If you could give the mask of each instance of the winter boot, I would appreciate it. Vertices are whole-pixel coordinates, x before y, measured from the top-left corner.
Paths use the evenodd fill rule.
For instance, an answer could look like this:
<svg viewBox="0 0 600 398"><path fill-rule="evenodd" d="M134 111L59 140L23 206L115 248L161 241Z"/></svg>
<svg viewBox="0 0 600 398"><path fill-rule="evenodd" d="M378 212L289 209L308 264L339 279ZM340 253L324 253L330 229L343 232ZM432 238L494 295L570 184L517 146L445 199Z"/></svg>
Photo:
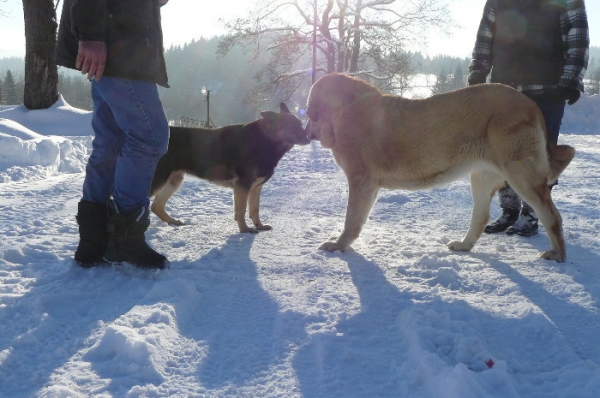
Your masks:
<svg viewBox="0 0 600 398"><path fill-rule="evenodd" d="M520 198L506 183L505 186L498 191L499 202L502 212L498 219L484 228L484 232L489 234L494 233L502 232L504 231L516 222L519 216L519 211L521 207Z"/></svg>
<svg viewBox="0 0 600 398"><path fill-rule="evenodd" d="M538 230L538 220L537 216L535 212L527 203L523 202L523 207L519 216L518 220L511 226L506 230L507 235L511 235L516 234L522 236L531 236L537 234Z"/></svg>
<svg viewBox="0 0 600 398"><path fill-rule="evenodd" d="M107 208L105 203L97 203L81 200L78 205L78 212L76 217L79 227L80 240L78 246L74 255L74 259L80 266L88 268L105 262L103 258L108 242L109 236L107 229L108 215Z"/></svg>
<svg viewBox="0 0 600 398"><path fill-rule="evenodd" d="M145 241L145 232L149 226L150 222L149 217L149 210L147 206L122 214L117 212L116 206L112 200L108 204L109 212L108 228L111 235L105 257L107 261L116 263L127 262L132 264L139 268L150 269L163 269L168 267L169 263L166 257L153 250Z"/></svg>

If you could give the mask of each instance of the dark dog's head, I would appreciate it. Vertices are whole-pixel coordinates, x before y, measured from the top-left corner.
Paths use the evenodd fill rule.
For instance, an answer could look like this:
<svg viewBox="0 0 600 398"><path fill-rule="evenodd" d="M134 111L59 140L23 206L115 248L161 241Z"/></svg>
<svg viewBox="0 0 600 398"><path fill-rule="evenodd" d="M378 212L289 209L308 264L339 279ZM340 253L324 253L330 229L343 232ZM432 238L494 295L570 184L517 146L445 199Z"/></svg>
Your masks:
<svg viewBox="0 0 600 398"><path fill-rule="evenodd" d="M292 145L298 144L301 145L305 145L310 142L300 120L292 114L283 102L280 105L280 112L267 111L261 112L262 119L259 121L261 128L265 133L267 135L279 141Z"/></svg>

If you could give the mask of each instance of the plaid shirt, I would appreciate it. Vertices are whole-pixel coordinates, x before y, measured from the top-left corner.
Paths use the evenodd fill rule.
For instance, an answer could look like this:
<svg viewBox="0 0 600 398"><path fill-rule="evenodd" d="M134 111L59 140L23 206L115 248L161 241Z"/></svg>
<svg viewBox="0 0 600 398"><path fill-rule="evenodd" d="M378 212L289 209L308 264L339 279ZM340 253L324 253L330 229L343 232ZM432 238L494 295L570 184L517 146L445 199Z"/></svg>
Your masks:
<svg viewBox="0 0 600 398"><path fill-rule="evenodd" d="M562 75L556 84L550 85L532 84L515 86L516 89L530 95L545 93L554 90L559 86L577 89L583 93L583 78L588 65L589 51L589 34L587 17L584 0L566 0L566 11L560 17L560 26L564 48L564 67ZM492 68L492 49L494 38L494 26L496 19L495 1L488 0L485 5L482 19L479 28L473 54L473 58L469 67L470 77L486 78Z"/></svg>

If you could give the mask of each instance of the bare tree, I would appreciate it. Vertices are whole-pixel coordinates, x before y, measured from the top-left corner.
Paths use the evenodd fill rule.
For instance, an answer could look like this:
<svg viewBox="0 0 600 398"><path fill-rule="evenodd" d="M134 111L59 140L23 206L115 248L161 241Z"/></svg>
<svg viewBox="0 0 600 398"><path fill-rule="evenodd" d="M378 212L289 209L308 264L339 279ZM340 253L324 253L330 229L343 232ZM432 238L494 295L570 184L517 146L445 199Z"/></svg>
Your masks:
<svg viewBox="0 0 600 398"><path fill-rule="evenodd" d="M0 16L6 16L7 14L8 13L4 12L0 7ZM0 0L0 6L1 8L1 3L3 3L7 1L5 0Z"/></svg>
<svg viewBox="0 0 600 398"><path fill-rule="evenodd" d="M58 99L58 78L57 69L54 59L54 54L56 43L57 24L56 13L56 6L54 0L23 0L26 46L25 69L24 104L28 109L46 109L53 105Z"/></svg>
<svg viewBox="0 0 600 398"><path fill-rule="evenodd" d="M257 77L259 84L255 95L265 97L276 95L287 98L311 76L311 66L313 31L316 24L317 73L344 72L361 76L387 90L399 90L412 72L406 49L408 45L424 41L425 31L433 27L445 30L450 24L445 0L260 0L247 17L226 23L230 35L220 42L219 55L225 55L233 46L241 45L257 57L268 57L270 61Z"/></svg>

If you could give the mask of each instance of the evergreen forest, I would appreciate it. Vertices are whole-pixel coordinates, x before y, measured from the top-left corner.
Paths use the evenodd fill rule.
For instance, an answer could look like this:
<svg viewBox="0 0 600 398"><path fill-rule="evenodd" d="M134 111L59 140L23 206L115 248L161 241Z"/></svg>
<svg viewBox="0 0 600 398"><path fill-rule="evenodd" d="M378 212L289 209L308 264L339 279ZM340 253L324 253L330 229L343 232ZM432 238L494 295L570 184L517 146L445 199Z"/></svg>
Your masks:
<svg viewBox="0 0 600 398"><path fill-rule="evenodd" d="M299 110L304 106L310 87L299 86L291 98L261 98L255 94L260 72L269 61L264 59L257 59L237 48L222 56L218 56L218 47L222 37L196 40L184 45L172 47L165 51L170 88L160 88L161 97L171 124L222 126L228 124L243 123L257 119L262 110L279 110L279 102L284 101L291 108ZM440 55L430 58L419 53L409 54L415 75L427 75L428 87L434 95L466 86L470 59ZM24 59L13 58L0 58L0 105L10 105L21 104L23 100L24 72ZM91 110L90 83L77 71L59 68L59 92L70 105L83 109ZM590 61L587 73L586 92L591 95L600 93L600 47L590 47Z"/></svg>

